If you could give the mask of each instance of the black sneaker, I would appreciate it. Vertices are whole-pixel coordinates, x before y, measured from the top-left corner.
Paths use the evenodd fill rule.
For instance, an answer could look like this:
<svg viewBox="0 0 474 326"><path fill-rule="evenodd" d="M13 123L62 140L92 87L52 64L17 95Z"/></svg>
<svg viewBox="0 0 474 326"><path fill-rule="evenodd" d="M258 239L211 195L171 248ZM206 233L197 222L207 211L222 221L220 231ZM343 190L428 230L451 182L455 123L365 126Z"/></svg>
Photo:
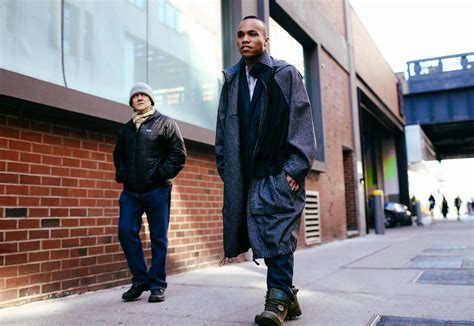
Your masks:
<svg viewBox="0 0 474 326"><path fill-rule="evenodd" d="M164 295L165 289L163 288L159 288L155 289L152 289L149 297L148 302L154 303L155 302L161 302L165 300L165 293Z"/></svg>
<svg viewBox="0 0 474 326"><path fill-rule="evenodd" d="M149 290L149 286L146 284L133 284L131 288L122 295L122 299L125 301L131 301L135 300L139 297L140 297L143 292Z"/></svg>

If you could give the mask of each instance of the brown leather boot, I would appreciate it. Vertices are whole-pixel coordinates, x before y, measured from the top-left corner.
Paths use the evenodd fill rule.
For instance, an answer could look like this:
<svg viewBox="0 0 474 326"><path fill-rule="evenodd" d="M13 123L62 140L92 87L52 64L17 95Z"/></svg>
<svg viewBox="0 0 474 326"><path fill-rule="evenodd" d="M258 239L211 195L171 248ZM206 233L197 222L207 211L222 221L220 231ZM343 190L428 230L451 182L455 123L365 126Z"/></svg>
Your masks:
<svg viewBox="0 0 474 326"><path fill-rule="evenodd" d="M290 303L289 299L287 295L284 291L278 289L272 288L267 293L265 303L265 307L263 312L255 317L255 321L258 325L263 326L284 326L284 321L287 315Z"/></svg>
<svg viewBox="0 0 474 326"><path fill-rule="evenodd" d="M286 318L286 320L292 320L296 319L300 317L302 313L298 300L297 295L299 289L293 286L292 288L293 296L294 294L294 299L290 304L288 308L288 312Z"/></svg>
<svg viewBox="0 0 474 326"><path fill-rule="evenodd" d="M288 308L288 312L286 316L285 320L294 320L299 318L302 314L302 312L298 301L297 294L299 290L295 287L293 285L292 290L294 297L294 301L290 301L290 304ZM260 318L260 314L255 316L255 322L258 324Z"/></svg>

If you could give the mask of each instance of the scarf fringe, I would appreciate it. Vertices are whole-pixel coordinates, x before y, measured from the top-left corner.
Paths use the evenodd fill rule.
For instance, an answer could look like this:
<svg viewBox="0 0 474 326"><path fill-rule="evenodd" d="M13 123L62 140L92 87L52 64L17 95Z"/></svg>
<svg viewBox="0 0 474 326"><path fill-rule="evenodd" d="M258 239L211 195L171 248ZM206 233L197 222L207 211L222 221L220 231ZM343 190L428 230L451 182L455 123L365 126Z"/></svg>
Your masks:
<svg viewBox="0 0 474 326"><path fill-rule="evenodd" d="M155 108L151 107L150 108L152 109L146 110L143 112L134 112L133 117L132 115L132 120L137 130L138 130L142 123L155 113Z"/></svg>

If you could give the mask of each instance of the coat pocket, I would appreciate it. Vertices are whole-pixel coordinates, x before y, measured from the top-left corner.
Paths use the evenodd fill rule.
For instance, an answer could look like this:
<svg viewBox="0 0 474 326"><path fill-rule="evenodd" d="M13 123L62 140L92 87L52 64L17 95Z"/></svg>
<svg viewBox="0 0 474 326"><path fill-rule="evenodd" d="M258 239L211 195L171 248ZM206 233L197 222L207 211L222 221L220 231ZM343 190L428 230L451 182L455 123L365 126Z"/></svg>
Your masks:
<svg viewBox="0 0 474 326"><path fill-rule="evenodd" d="M154 184L164 178L160 175L159 171L159 167L161 163L160 159L156 158L147 158L146 161L146 168L145 166L146 172L145 170L146 176L146 180L148 184Z"/></svg>
<svg viewBox="0 0 474 326"><path fill-rule="evenodd" d="M284 170L275 176L270 176L263 178L255 179L254 182L253 192L251 193L250 204L250 213L253 215L269 215L282 214L294 212L295 208L294 194L289 185Z"/></svg>

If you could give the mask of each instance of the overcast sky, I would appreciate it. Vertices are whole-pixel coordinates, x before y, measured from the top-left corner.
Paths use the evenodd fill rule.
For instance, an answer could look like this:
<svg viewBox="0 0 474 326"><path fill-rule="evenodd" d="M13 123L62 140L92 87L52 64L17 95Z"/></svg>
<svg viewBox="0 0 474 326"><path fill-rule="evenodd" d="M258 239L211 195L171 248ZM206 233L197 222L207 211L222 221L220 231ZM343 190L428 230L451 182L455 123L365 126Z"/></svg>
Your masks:
<svg viewBox="0 0 474 326"><path fill-rule="evenodd" d="M406 61L469 52L474 52L474 0L350 0L352 5L355 10L386 60L395 72L406 71Z"/></svg>

